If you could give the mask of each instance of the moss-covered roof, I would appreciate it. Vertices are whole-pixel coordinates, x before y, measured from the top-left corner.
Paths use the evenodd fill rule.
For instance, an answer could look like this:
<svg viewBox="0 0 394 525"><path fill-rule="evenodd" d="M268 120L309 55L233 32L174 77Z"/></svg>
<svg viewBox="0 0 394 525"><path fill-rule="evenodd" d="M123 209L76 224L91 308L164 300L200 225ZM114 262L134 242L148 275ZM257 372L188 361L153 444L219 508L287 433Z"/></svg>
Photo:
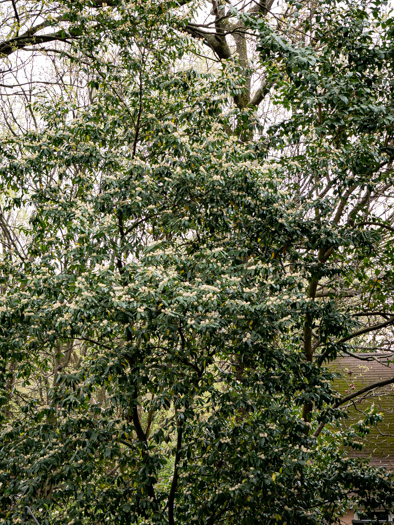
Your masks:
<svg viewBox="0 0 394 525"><path fill-rule="evenodd" d="M347 408L349 416L348 424L353 424L364 417L362 411L374 404L378 412L382 413L384 419L363 440L364 446L362 451L350 454L360 457L368 457L372 465L384 467L394 471L394 384L381 388L377 388L355 399ZM394 377L394 364L387 366L382 362L374 360L368 361L350 357L344 357L337 360L332 364L332 368L341 374L341 378L335 380L335 385L339 393L343 396L347 395L369 385ZM364 353L361 357L367 358L372 356Z"/></svg>

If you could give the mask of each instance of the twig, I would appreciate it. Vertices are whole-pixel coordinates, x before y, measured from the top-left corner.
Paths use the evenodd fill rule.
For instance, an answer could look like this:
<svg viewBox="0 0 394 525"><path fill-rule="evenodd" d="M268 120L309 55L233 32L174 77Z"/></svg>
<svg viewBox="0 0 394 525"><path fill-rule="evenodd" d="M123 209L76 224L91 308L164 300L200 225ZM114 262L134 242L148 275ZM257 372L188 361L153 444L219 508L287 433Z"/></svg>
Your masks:
<svg viewBox="0 0 394 525"><path fill-rule="evenodd" d="M36 524L39 525L40 525L38 521L34 515L32 511L29 506L24 507L26 508L26 509L30 514L33 518Z"/></svg>

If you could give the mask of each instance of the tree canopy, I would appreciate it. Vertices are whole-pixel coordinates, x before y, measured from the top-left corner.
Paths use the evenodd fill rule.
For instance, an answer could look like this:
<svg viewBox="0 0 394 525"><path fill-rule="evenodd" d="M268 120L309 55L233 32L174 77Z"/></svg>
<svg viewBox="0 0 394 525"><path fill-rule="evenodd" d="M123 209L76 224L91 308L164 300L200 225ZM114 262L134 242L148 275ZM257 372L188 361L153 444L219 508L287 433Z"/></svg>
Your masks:
<svg viewBox="0 0 394 525"><path fill-rule="evenodd" d="M369 391L353 392L342 399L334 389L331 362L341 355L391 359L393 323L393 194L394 126L393 98L394 18L384 1L250 2L145 0L97 2L4 1L0 51L3 67L0 149L1 216L0 381L0 517L4 525L36 521L40 523L157 525L190 524L336 524L347 506L390 507L393 503L393 475L346 454L345 447L359 449L359 439L382 417L371 407L354 426L343 426L346 404Z"/></svg>

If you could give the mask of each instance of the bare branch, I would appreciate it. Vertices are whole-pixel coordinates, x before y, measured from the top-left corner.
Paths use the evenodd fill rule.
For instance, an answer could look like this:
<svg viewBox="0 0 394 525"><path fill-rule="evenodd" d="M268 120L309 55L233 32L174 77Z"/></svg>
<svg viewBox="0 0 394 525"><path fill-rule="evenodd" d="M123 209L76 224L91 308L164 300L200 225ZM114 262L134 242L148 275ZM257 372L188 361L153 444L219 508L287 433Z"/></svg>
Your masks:
<svg viewBox="0 0 394 525"><path fill-rule="evenodd" d="M387 321L380 323L374 325L369 327L365 327L343 338L338 341L337 340L337 344L340 344L350 340L354 338L369 332L378 330L382 328L386 327L394 323L394 317L390 317Z"/></svg>
<svg viewBox="0 0 394 525"><path fill-rule="evenodd" d="M363 388L338 400L333 407L334 409L364 394L377 388L381 388L390 384L394 384L394 377L388 379L374 383ZM320 434L326 424L323 420L319 425L313 435L316 439Z"/></svg>
<svg viewBox="0 0 394 525"><path fill-rule="evenodd" d="M360 226L373 225L381 227L389 230L390 231L394 232L394 228L386 224L378 222L372 221L367 221L363 222L355 224L356 227Z"/></svg>

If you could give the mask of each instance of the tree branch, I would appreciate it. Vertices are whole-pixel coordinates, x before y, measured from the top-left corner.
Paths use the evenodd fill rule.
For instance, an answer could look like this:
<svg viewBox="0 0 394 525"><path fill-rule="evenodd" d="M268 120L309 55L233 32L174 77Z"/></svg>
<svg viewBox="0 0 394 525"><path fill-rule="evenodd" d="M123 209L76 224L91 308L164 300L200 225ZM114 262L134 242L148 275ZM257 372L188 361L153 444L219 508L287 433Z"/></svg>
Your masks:
<svg viewBox="0 0 394 525"><path fill-rule="evenodd" d="M168 501L168 505L169 525L175 525L174 516L174 508L175 496L177 487L178 479L178 472L180 457L180 452L182 444L183 430L183 421L180 421L178 425L176 451L174 469L173 477L170 490Z"/></svg>
<svg viewBox="0 0 394 525"><path fill-rule="evenodd" d="M274 0L260 0L256 1L254 6L248 11L248 14L261 14L264 16L268 14L268 13L271 9L274 3Z"/></svg>
<svg viewBox="0 0 394 525"><path fill-rule="evenodd" d="M16 37L8 41L4 42L0 44L0 57L5 57L20 49L23 49L29 45L33 45L47 43L55 41L61 41L66 42L70 38L75 38L77 34L72 34L72 30L66 33L63 29L51 35L32 35L32 36L25 34L19 37Z"/></svg>
<svg viewBox="0 0 394 525"><path fill-rule="evenodd" d="M394 317L390 317L387 321L374 325L370 327L366 327L359 330L350 335L343 338L335 343L340 344L359 336L372 331L375 331L388 326L394 323Z"/></svg>
<svg viewBox="0 0 394 525"><path fill-rule="evenodd" d="M373 221L366 221L364 222L356 223L355 226L356 227L360 226L373 225L381 227L389 230L390 231L394 232L394 228L386 224L381 223Z"/></svg>
<svg viewBox="0 0 394 525"><path fill-rule="evenodd" d="M348 395L342 398L335 403L333 407L335 409L349 401L350 401L359 396L376 388L381 388L390 384L394 384L394 377L388 379L374 383ZM314 433L313 437L317 438L320 434L327 422L321 422Z"/></svg>
<svg viewBox="0 0 394 525"><path fill-rule="evenodd" d="M363 388L344 397L336 403L336 408L359 396L376 388L380 388L394 383L394 375L393 377L385 380L379 381Z"/></svg>
<svg viewBox="0 0 394 525"><path fill-rule="evenodd" d="M269 92L273 84L273 81L267 80L265 80L257 90L253 97L252 98L249 105L255 107L259 106L265 97Z"/></svg>
<svg viewBox="0 0 394 525"><path fill-rule="evenodd" d="M231 58L231 51L227 43L224 35L220 35L209 32L206 32L194 26L189 25L185 27L185 31L193 37L203 40L208 47L210 47L218 57L218 58L222 60Z"/></svg>
<svg viewBox="0 0 394 525"><path fill-rule="evenodd" d="M12 3L14 11L17 24L17 33L16 31L17 36L19 35L20 23L20 19L16 5L15 0L12 0Z"/></svg>

